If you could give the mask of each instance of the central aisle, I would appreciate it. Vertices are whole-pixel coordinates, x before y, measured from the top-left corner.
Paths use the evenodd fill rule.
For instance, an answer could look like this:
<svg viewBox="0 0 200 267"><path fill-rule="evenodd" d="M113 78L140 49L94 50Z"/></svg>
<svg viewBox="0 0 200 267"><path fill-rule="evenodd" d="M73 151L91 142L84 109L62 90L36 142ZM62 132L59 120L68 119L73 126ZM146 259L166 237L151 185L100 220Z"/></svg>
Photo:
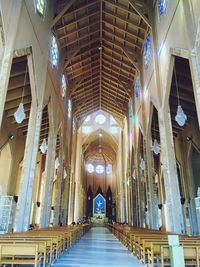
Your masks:
<svg viewBox="0 0 200 267"><path fill-rule="evenodd" d="M118 267L142 267L143 265L132 255L128 251L111 233L107 228L101 227L94 227L87 233L74 245L68 250L64 253L56 263L50 266L65 267L63 266L72 267L103 267L107 266Z"/></svg>

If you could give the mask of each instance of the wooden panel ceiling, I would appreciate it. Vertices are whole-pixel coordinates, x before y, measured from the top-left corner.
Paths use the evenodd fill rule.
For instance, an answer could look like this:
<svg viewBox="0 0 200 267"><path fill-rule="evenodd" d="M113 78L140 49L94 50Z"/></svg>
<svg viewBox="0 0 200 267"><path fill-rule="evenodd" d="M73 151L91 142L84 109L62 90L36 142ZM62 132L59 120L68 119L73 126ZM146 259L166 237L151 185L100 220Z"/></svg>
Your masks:
<svg viewBox="0 0 200 267"><path fill-rule="evenodd" d="M141 3L144 1L122 0L73 0L69 1L65 0L56 0L56 7L57 13L54 20L53 29L58 39L60 47L64 56L64 63L63 70L66 74L69 82L69 87L70 95L75 107L75 112L78 118L83 118L87 114L99 109L106 111L111 114L120 118L127 115L128 104L138 66L140 64L144 41L149 30L145 13L145 6Z"/></svg>

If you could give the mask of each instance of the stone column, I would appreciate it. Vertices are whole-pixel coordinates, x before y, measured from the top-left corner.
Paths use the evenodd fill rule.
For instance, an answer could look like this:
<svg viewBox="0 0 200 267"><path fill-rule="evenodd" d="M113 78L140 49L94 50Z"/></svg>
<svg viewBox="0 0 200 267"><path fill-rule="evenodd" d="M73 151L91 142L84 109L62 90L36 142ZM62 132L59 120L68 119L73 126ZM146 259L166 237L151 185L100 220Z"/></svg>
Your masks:
<svg viewBox="0 0 200 267"><path fill-rule="evenodd" d="M42 114L42 106L39 110L32 102L32 104L29 121L28 130L26 141L25 151L24 155L22 175L20 185L19 201L18 201L16 214L14 228L15 231L24 231L28 229L31 211L32 205L32 200L35 175L35 171L37 163L38 144L39 142L40 130Z"/></svg>
<svg viewBox="0 0 200 267"><path fill-rule="evenodd" d="M148 187L147 194L148 210L149 220L149 224L150 228L155 229L156 229L157 225L157 215L156 211L158 207L157 206L155 201L154 190L154 184L152 167L153 167L152 161L151 142L151 136L148 135L147 137L146 146L146 150L147 168L147 189Z"/></svg>
<svg viewBox="0 0 200 267"><path fill-rule="evenodd" d="M4 110L5 101L6 99L7 91L9 80L12 63L14 46L18 28L18 25L20 17L22 5L23 0L12 0L8 2L11 8L10 7L10 12L8 15L11 19L7 29L6 30L5 40L5 44L2 61L0 58L0 64L1 62L0 69L0 127L1 127Z"/></svg>
<svg viewBox="0 0 200 267"><path fill-rule="evenodd" d="M63 177L63 155L62 148L61 146L61 150L59 154L59 161L60 165L58 170L58 174L56 184L56 194L55 198L54 213L53 225L58 225L59 221L60 210L61 204L61 189Z"/></svg>
<svg viewBox="0 0 200 267"><path fill-rule="evenodd" d="M48 147L46 163L45 168L44 190L43 198L41 208L41 213L40 224L41 228L47 227L49 226L51 211L52 190L53 178L55 167L55 163L56 143L56 135L54 132L53 128L50 128L50 130L48 140Z"/></svg>
<svg viewBox="0 0 200 267"><path fill-rule="evenodd" d="M174 149L173 135L172 130L171 119L170 115L169 108L167 105L166 109L159 110L158 114L160 134L161 144L161 161L163 172L166 198L166 202L164 206L165 218L167 231L175 232L177 233L181 233L183 229L183 220L182 209L180 199L180 194L179 190L177 173L176 168L176 161Z"/></svg>

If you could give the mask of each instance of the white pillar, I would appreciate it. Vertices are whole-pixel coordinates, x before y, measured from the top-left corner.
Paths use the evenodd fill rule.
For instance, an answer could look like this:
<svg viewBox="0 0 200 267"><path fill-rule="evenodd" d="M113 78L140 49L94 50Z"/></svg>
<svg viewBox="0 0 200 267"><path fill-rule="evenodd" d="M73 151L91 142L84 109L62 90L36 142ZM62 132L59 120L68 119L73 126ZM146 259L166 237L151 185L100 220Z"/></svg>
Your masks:
<svg viewBox="0 0 200 267"><path fill-rule="evenodd" d="M7 91L9 80L12 63L14 46L20 17L22 4L22 0L10 0L9 2L10 8L11 6L10 11L8 15L11 18L7 29L5 29L6 31L5 40L5 44L2 61L0 67L0 127L1 127L4 110L4 107L6 99Z"/></svg>
<svg viewBox="0 0 200 267"><path fill-rule="evenodd" d="M60 210L61 206L61 189L63 177L63 155L62 148L59 155L59 161L60 165L58 170L58 174L56 184L56 194L55 198L54 213L53 225L58 225L59 221Z"/></svg>
<svg viewBox="0 0 200 267"><path fill-rule="evenodd" d="M52 190L53 178L55 167L55 163L56 143L56 136L52 128L50 128L48 142L48 148L46 161L45 170L44 189L43 199L41 205L41 213L40 224L41 228L47 227L49 226L51 211Z"/></svg>
<svg viewBox="0 0 200 267"><path fill-rule="evenodd" d="M23 163L22 178L21 176L20 189L19 198L17 206L17 211L16 213L14 229L17 231L24 231L28 229L32 204L33 191L34 187L35 171L37 163L38 144L39 142L40 130L42 114L42 109L38 110L33 104L31 108L27 136Z"/></svg>
<svg viewBox="0 0 200 267"><path fill-rule="evenodd" d="M166 202L164 206L166 226L167 230L172 232L181 233L183 229L183 220L182 209L180 199L180 194L179 190L177 173L176 166L176 161L174 149L173 135L172 130L171 119L169 111L169 107L167 107L166 110L159 110L158 114L161 143L161 160L164 177L165 192L166 198Z"/></svg>

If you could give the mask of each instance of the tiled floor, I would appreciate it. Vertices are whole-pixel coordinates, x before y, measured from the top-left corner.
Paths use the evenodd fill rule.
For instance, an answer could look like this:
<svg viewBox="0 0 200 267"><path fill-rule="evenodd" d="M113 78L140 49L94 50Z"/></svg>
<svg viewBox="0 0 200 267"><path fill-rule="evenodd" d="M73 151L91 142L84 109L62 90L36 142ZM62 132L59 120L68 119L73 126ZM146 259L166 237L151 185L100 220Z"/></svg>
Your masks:
<svg viewBox="0 0 200 267"><path fill-rule="evenodd" d="M142 267L143 265L132 255L128 251L106 228L100 227L95 227L97 228L92 228L89 232L71 248L63 254L60 258L56 263L50 266L65 267L63 266L72 267L104 267L108 266L117 267Z"/></svg>

